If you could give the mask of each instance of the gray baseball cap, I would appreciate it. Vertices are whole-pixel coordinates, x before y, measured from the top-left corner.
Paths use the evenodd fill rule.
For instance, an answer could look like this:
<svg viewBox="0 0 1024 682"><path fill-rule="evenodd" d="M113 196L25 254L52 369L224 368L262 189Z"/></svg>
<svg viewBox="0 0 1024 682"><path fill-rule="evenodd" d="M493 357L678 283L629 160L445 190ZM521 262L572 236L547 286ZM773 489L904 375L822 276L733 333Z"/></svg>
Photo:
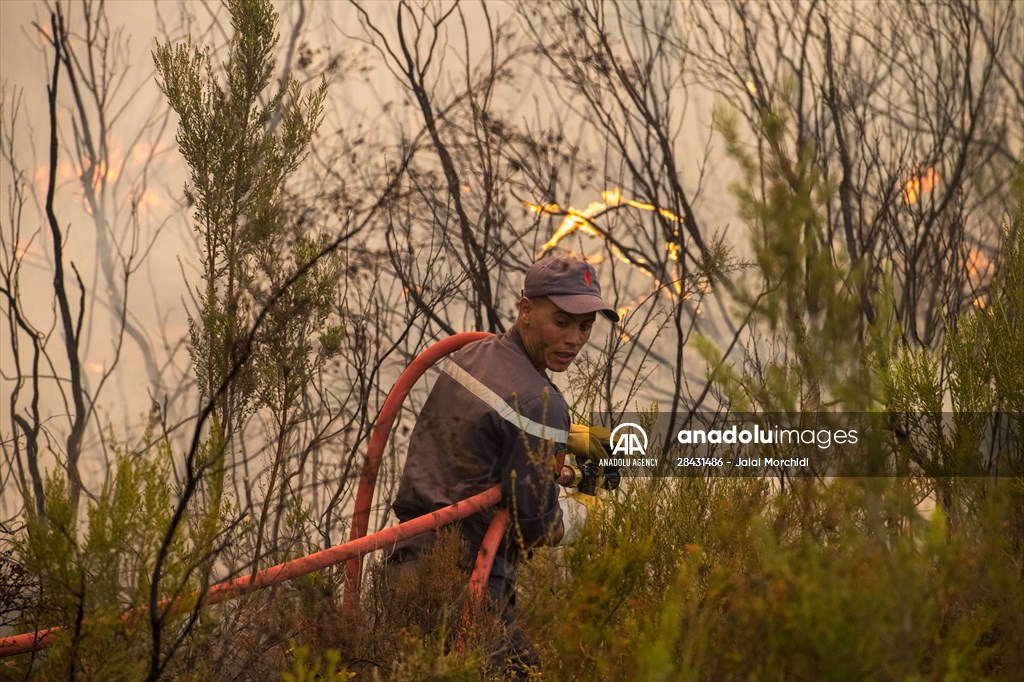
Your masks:
<svg viewBox="0 0 1024 682"><path fill-rule="evenodd" d="M559 308L571 314L582 314L599 311L613 322L619 322L619 316L613 307L602 299L600 286L595 269L589 264L578 258L559 255L543 258L532 265L526 276L523 293L527 297L546 297Z"/></svg>

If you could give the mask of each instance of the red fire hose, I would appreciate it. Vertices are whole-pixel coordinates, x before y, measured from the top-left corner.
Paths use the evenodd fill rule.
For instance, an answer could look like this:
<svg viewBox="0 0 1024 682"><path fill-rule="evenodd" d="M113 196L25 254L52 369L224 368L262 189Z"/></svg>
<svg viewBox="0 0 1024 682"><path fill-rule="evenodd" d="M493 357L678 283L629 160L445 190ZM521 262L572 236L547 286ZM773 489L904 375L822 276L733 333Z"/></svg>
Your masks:
<svg viewBox="0 0 1024 682"><path fill-rule="evenodd" d="M363 555L381 548L392 546L400 540L441 527L495 505L502 499L499 485L450 506L366 536L370 508L382 454L395 419L413 385L426 370L440 359L470 342L491 336L482 332L469 332L455 335L432 345L417 357L403 372L387 397L371 437L358 488L350 540L343 544L265 569L252 576L246 576L212 585L203 597L205 604L213 604L248 592L267 587L347 561L345 607L352 608L358 595ZM500 510L492 521L483 541L470 583L471 591L477 596L481 595L508 520L508 510ZM55 627L0 639L0 658L43 649L63 628ZM181 599L165 599L158 604L162 608L176 608ZM146 607L135 607L122 616L126 618L143 611Z"/></svg>
<svg viewBox="0 0 1024 682"><path fill-rule="evenodd" d="M355 540L262 570L253 576L245 576L213 585L203 598L205 604L214 604L248 592L278 584L294 578L314 572L357 556L390 546L403 539L436 529L495 505L501 500L500 486L496 486L450 506ZM0 658L43 649L62 628L57 627L0 639ZM160 608L174 608L181 603L181 599L167 599L159 603ZM137 607L124 614L124 618L143 612L146 607Z"/></svg>
<svg viewBox="0 0 1024 682"><path fill-rule="evenodd" d="M480 598L484 593L496 553L509 522L509 511L503 508L498 511L488 527L479 549L473 572L471 576L469 586L471 594L476 598Z"/></svg>
<svg viewBox="0 0 1024 682"><path fill-rule="evenodd" d="M426 370L442 358L471 342L492 336L484 332L466 332L454 335L432 345L421 353L401 374L386 399L372 433L357 492L350 537L350 542L366 535L374 490L382 456L392 427L405 399L416 382ZM350 611L356 606L361 578L362 556L351 558L346 567L346 582L343 608Z"/></svg>

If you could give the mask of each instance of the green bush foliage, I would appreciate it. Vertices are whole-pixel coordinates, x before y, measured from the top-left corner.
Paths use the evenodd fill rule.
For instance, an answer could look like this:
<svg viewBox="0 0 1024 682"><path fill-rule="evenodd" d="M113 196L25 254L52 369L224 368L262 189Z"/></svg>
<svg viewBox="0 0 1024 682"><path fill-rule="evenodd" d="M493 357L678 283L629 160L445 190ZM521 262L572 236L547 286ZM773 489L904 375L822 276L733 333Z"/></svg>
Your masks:
<svg viewBox="0 0 1024 682"><path fill-rule="evenodd" d="M66 480L60 473L48 476L45 486L48 514L45 521L30 520L26 532L13 540L13 551L29 579L36 598L21 616L21 631L54 626L61 628L42 656L14 659L22 672L46 679L82 676L86 679L144 679L148 672L151 650L149 601L154 560L163 542L173 508L168 448L162 443L152 458L119 454L113 478L104 484L96 501L88 503L84 531L80 533ZM221 524L202 521L170 541L165 579L180 599L173 608L161 608L160 617L171 631L184 628L197 601L192 596L199 586L195 569L206 561L210 538L203 534ZM215 617L211 613L198 628L189 628L188 649L203 647ZM183 643L172 640L161 653L166 656ZM177 669L184 679L195 679L185 667ZM176 660L181 662L190 657L177 651Z"/></svg>
<svg viewBox="0 0 1024 682"><path fill-rule="evenodd" d="M1022 556L1012 550L1010 496L998 493L980 513L952 533L940 508L926 518L917 511L915 488L904 479L838 479L829 484L807 481L783 495L763 481L736 479L658 480L634 487L608 502L606 517L577 544L532 563L524 584L532 634L545 647L545 679L657 680L796 679L1014 679L1022 667L1021 644L1024 640L1024 587L1021 582Z"/></svg>
<svg viewBox="0 0 1024 682"><path fill-rule="evenodd" d="M335 628L321 634L320 646L337 646L350 670L360 679L379 678L407 682L422 680L476 680L482 677L500 677L486 654L499 644L502 631L500 619L483 604L470 604L468 589L469 575L461 536L450 528L440 531L436 544L421 557L414 569L398 570L383 563L372 564L357 613L343 614Z"/></svg>

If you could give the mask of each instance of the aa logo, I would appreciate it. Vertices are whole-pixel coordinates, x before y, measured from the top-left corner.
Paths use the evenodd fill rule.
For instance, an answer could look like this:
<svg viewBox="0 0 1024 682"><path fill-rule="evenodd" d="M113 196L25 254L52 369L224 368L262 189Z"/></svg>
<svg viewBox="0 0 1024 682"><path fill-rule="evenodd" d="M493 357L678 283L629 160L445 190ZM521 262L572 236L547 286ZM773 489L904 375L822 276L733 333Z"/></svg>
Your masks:
<svg viewBox="0 0 1024 682"><path fill-rule="evenodd" d="M611 455L616 456L645 456L648 445L648 436L642 427L634 423L622 423L613 430L609 439L609 444L612 448Z"/></svg>

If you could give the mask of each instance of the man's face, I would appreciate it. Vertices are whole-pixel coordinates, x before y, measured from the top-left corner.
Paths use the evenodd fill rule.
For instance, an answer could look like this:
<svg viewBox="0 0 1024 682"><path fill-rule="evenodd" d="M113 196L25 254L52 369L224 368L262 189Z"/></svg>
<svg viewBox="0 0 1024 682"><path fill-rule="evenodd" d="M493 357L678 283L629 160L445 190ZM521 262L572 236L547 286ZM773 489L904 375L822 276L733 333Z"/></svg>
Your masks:
<svg viewBox="0 0 1024 682"><path fill-rule="evenodd" d="M520 334L528 355L538 369L542 371L546 369L556 372L566 371L590 336L597 313L571 314L562 310L548 300L543 298L531 299L523 297L520 302Z"/></svg>

